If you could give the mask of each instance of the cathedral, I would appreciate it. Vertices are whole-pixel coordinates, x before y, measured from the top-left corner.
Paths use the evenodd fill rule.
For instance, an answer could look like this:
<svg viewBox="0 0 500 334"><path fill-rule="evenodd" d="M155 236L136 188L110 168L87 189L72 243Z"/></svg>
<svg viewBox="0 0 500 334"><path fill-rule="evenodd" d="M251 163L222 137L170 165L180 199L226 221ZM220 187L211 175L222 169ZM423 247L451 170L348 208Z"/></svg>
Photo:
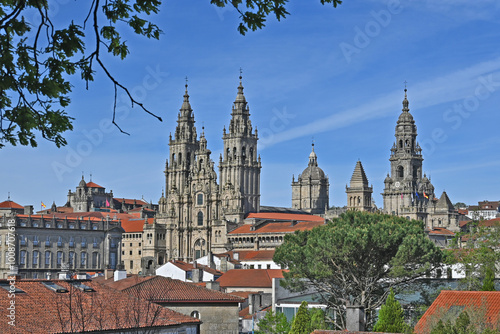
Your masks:
<svg viewBox="0 0 500 334"><path fill-rule="evenodd" d="M219 159L219 170L220 182L218 183L215 168L203 129L199 137L196 130L193 110L190 105L187 84L183 102L178 115L177 125L174 136L169 139L170 154L165 167L165 192L159 201L159 210L154 226L146 226L154 231L149 234L151 238L145 246L151 245L149 251L145 248L145 255L153 259L175 259L191 261L205 255L209 252L226 252L228 248L226 237L228 230L242 222L248 212L260 212L260 178L261 162L257 150L258 132L253 129L250 117L249 107L245 98L240 75L240 82L232 109L231 118L228 129L224 127L222 137L224 145L224 150Z"/></svg>
<svg viewBox="0 0 500 334"><path fill-rule="evenodd" d="M252 127L249 108L240 76L240 80L228 127L223 127L222 136L224 148L218 163L218 182L215 164L208 149L203 127L199 136L195 124L195 117L190 103L187 83L174 134L169 137L169 153L165 166L165 187L158 204L158 212L153 223L144 223L141 267L145 273L172 259L190 262L211 253L225 253L233 248L226 235L243 224L249 213L268 212L282 212L319 215L327 219L334 217L346 210L378 211L424 221L428 230L440 227L455 231L459 229L457 213L444 191L439 199L435 197L434 188L429 179L422 171L422 150L417 141L417 129L413 117L410 113L406 89L401 113L397 122L394 142L389 159L391 168L386 180L383 195L383 208L377 208L372 199L373 186L369 185L361 160L356 163L349 186L346 186L347 206L343 208L329 208L329 178L318 165L318 160L313 143L307 166L297 178L292 177L292 195L291 208L276 208L260 206L260 183L261 161L258 151L258 131Z"/></svg>

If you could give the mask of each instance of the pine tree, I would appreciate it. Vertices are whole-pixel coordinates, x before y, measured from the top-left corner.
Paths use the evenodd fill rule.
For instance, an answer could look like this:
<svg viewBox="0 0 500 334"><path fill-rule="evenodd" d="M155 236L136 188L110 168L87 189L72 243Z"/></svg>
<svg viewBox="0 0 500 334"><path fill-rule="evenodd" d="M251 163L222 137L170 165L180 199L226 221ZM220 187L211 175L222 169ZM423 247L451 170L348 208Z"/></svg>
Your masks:
<svg viewBox="0 0 500 334"><path fill-rule="evenodd" d="M391 287L390 293L387 298L385 304L381 308L378 316L378 320L374 327L374 331L379 332L399 333L403 333L407 331L409 327L404 321L404 313L402 308L399 302L395 299L395 295Z"/></svg>
<svg viewBox="0 0 500 334"><path fill-rule="evenodd" d="M266 315L258 323L259 330L255 332L258 334L288 334L290 330L290 324L287 320L285 315L279 311L275 313L271 310L266 313Z"/></svg>
<svg viewBox="0 0 500 334"><path fill-rule="evenodd" d="M482 291L495 291L494 282L495 274L493 268L490 266L488 266L486 270L485 278L483 282Z"/></svg>
<svg viewBox="0 0 500 334"><path fill-rule="evenodd" d="M312 331L311 330L310 326L311 322L310 314L307 308L308 304L305 300L301 304L293 321L292 326L290 333L291 334L308 334Z"/></svg>

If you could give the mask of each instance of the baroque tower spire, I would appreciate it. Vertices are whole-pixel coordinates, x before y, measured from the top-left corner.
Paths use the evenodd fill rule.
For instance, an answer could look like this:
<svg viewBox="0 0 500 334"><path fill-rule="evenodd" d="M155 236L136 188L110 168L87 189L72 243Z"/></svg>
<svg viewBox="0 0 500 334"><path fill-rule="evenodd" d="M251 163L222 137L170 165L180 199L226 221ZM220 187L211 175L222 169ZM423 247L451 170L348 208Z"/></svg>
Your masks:
<svg viewBox="0 0 500 334"><path fill-rule="evenodd" d="M250 116L249 108L243 90L241 70L240 71L239 82L236 98L233 104L230 123L227 131L223 130L224 151L222 160L219 164L221 188L226 190L222 197L225 204L226 216L232 219L241 220L247 212L258 212L260 207L260 170L261 168L260 159L257 154L257 140L258 142L257 130L253 131Z"/></svg>

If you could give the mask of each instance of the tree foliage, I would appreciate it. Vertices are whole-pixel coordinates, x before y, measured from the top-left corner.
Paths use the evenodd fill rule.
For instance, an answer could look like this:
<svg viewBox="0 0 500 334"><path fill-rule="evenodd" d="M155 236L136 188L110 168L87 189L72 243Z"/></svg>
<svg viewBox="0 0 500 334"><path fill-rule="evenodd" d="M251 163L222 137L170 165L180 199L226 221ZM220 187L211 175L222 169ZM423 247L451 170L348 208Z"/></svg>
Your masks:
<svg viewBox="0 0 500 334"><path fill-rule="evenodd" d="M274 313L272 310L269 310L264 317L258 323L259 330L255 332L258 334L288 334L291 328L291 326L286 317L283 313L279 312Z"/></svg>
<svg viewBox="0 0 500 334"><path fill-rule="evenodd" d="M500 226L497 224L487 224L482 221L474 221L468 224L466 232L456 234L452 247L448 252L448 256L449 262L458 266L457 270L465 276L460 281L460 288L467 291L482 290L485 286L489 289L494 289L494 278L496 270L496 265L500 260L500 254L497 250L500 239ZM484 290L488 292L493 290Z"/></svg>
<svg viewBox="0 0 500 334"><path fill-rule="evenodd" d="M311 317L308 308L308 303L305 301L303 301L300 306L294 319L291 327L290 334L307 334L311 333Z"/></svg>
<svg viewBox="0 0 500 334"><path fill-rule="evenodd" d="M410 330L409 326L404 322L404 312L399 302L395 299L395 295L392 287L388 296L384 304L381 308L378 315L378 319L373 329L375 332L398 333L404 333Z"/></svg>
<svg viewBox="0 0 500 334"><path fill-rule="evenodd" d="M423 222L387 215L350 211L326 224L307 231L298 231L293 234L286 235L284 243L276 249L274 261L290 270L284 273L283 285L287 288L298 291L311 287L318 291L323 302L337 313L337 327L345 329L345 305L349 303L363 305L368 316L383 303L391 287L397 287L423 276L428 271L440 265L443 253L425 236Z"/></svg>
<svg viewBox="0 0 500 334"><path fill-rule="evenodd" d="M69 24L58 24L51 15L49 0L0 0L0 149L6 145L22 145L36 147L39 136L54 143L58 147L68 144L62 133L73 129L73 118L65 111L70 103L69 95L73 89L70 80L74 75L78 76L88 84L93 80L98 68L114 83L114 100L116 105L118 88L123 90L130 100L132 106L137 105L145 112L161 120L161 118L152 113L141 103L134 99L127 88L121 84L110 71L101 57L103 51L123 59L129 54L129 48L123 37L124 31L130 30L139 35L149 38L159 39L161 32L158 26L146 19L150 14L158 13L162 0L97 0L89 1L87 7L80 8L80 3L72 5L85 15L80 19L74 17ZM211 4L221 7L230 6L238 12L241 20L238 30L243 35L249 30L263 29L268 15L273 15L279 20L286 17L289 13L286 9L287 0L211 0ZM330 3L335 7L343 1L337 0L320 0L321 4ZM121 132L125 133L115 121L115 114L113 110L113 123ZM32 23L28 18L28 14L34 19Z"/></svg>

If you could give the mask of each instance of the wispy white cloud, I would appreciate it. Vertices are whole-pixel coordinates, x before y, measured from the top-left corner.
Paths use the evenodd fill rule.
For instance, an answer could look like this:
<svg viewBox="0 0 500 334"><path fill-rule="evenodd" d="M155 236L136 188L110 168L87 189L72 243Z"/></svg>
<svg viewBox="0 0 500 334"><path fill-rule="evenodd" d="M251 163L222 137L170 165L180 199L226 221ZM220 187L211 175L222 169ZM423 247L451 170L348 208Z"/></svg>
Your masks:
<svg viewBox="0 0 500 334"><path fill-rule="evenodd" d="M416 105L420 108L435 106L440 104L459 100L474 94L475 88L481 83L477 80L482 76L493 74L497 83L500 72L500 57L495 59L477 64L454 72L412 85L411 92L411 105ZM401 107L402 93L399 91L389 93L384 96L355 107L345 110L337 112L332 115L295 128L274 135L272 141L268 142L266 146L271 146L275 144L310 135L342 128L372 119L383 117L392 112L396 108Z"/></svg>

